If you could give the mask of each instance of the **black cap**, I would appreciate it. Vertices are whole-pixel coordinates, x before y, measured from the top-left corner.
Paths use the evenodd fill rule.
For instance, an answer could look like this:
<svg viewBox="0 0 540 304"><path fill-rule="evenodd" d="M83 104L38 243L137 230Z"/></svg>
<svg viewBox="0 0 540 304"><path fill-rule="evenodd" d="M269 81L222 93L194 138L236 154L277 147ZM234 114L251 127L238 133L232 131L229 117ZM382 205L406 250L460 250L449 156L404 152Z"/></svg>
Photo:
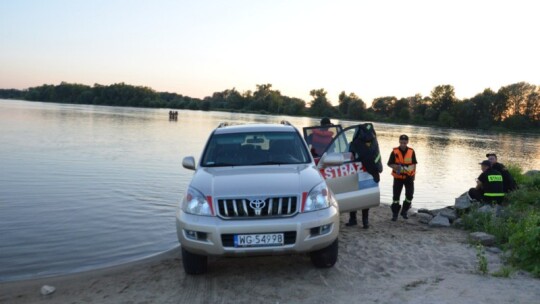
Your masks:
<svg viewBox="0 0 540 304"><path fill-rule="evenodd" d="M498 156L494 153L488 153L487 152L486 157L492 156L496 157Z"/></svg>
<svg viewBox="0 0 540 304"><path fill-rule="evenodd" d="M407 135L403 134L404 135L400 135L399 140L407 140L408 142L409 139Z"/></svg>
<svg viewBox="0 0 540 304"><path fill-rule="evenodd" d="M321 119L320 124L322 126L326 125L330 125L332 124L329 118L327 117L325 117Z"/></svg>
<svg viewBox="0 0 540 304"><path fill-rule="evenodd" d="M483 166L491 167L491 162L487 160L485 160L480 163L478 164L481 164Z"/></svg>

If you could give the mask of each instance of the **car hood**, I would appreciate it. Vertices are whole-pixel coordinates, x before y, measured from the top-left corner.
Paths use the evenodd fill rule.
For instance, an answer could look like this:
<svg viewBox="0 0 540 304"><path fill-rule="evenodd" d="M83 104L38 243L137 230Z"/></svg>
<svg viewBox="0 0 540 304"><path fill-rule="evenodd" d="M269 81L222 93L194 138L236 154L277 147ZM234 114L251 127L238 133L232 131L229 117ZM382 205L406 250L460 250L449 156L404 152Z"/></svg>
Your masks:
<svg viewBox="0 0 540 304"><path fill-rule="evenodd" d="M318 170L311 164L304 165L283 165L261 166L228 167L210 168L201 168L196 172L191 184L191 186L199 190L206 196L211 196L215 198L240 198L256 196L299 196L303 192L308 192L315 186L324 181Z"/></svg>

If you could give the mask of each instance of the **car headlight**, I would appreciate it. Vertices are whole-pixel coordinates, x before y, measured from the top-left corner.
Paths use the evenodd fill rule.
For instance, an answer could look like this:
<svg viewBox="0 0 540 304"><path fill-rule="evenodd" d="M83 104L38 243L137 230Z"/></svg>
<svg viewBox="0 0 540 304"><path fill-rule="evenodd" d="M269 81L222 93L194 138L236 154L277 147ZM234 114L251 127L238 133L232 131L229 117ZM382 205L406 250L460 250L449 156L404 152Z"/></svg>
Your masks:
<svg viewBox="0 0 540 304"><path fill-rule="evenodd" d="M304 208L304 212L314 211L330 207L334 200L332 195L327 186L326 183L323 182L312 189L307 196Z"/></svg>
<svg viewBox="0 0 540 304"><path fill-rule="evenodd" d="M193 188L189 187L184 197L182 204L182 208L184 212L191 214L197 215L212 216L211 208L207 200L202 193L197 190Z"/></svg>

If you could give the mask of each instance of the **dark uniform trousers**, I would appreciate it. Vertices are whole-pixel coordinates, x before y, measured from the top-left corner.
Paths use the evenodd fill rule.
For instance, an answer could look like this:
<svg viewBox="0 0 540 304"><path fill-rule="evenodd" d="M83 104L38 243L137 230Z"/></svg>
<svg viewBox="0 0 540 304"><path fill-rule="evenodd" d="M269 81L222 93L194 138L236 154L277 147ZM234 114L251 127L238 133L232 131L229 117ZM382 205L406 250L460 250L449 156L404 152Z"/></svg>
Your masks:
<svg viewBox="0 0 540 304"><path fill-rule="evenodd" d="M405 179L398 179L394 178L393 189L393 201L395 202L399 202L399 199L403 188L405 185L405 197L408 201L412 201L414 192L414 177L408 177Z"/></svg>

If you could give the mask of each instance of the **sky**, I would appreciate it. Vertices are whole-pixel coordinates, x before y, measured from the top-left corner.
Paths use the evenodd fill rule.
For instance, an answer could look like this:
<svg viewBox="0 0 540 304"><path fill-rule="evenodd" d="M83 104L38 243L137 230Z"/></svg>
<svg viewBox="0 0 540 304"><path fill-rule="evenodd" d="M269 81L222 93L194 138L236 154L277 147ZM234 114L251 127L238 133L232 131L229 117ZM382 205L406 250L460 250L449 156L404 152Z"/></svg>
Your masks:
<svg viewBox="0 0 540 304"><path fill-rule="evenodd" d="M540 2L533 0L467 0L348 1L292 0L199 0L195 1L79 0L0 0L0 88L23 89L44 84L74 83L107 85L121 82L201 98L218 91L235 88L239 91L255 90L257 84L268 84L285 95L311 101L309 91L322 88L328 92L327 98L336 105L339 92L354 93L370 105L373 98L385 96L407 97L417 94L427 96L436 85L453 84L458 99L469 98L487 88L497 90L502 86L522 81L540 86Z"/></svg>

